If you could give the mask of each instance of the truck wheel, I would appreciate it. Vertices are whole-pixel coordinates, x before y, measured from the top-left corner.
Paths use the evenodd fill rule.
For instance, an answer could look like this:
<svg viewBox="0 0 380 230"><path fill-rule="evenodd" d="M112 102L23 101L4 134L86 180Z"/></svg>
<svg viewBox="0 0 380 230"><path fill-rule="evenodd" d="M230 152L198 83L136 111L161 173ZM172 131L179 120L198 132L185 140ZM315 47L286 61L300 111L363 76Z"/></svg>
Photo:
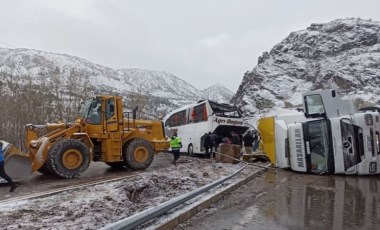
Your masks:
<svg viewBox="0 0 380 230"><path fill-rule="evenodd" d="M107 165L114 169L120 169L124 168L125 165L124 162L110 162L106 163Z"/></svg>
<svg viewBox="0 0 380 230"><path fill-rule="evenodd" d="M134 139L126 144L123 152L124 162L126 166L127 167L134 170L140 170L145 169L150 166L153 160L154 156L154 151L152 145L147 141L143 139Z"/></svg>
<svg viewBox="0 0 380 230"><path fill-rule="evenodd" d="M192 143L191 145L190 143L188 147L188 152L189 156L194 156L193 147Z"/></svg>
<svg viewBox="0 0 380 230"><path fill-rule="evenodd" d="M54 173L63 178L73 178L79 176L85 172L89 166L90 161L90 157L88 147L82 142L78 140L73 139L70 139L54 144L48 153L48 157L47 161L51 168Z"/></svg>

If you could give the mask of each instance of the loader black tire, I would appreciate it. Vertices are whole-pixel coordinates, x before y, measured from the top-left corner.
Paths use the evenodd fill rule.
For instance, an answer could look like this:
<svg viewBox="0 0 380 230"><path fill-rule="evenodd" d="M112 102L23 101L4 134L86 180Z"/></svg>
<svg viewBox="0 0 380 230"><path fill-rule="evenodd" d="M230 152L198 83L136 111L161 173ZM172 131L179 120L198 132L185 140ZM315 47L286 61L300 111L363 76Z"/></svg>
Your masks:
<svg viewBox="0 0 380 230"><path fill-rule="evenodd" d="M51 169L48 163L45 160L45 163L38 169L38 173L39 172L45 175L50 175L55 174Z"/></svg>
<svg viewBox="0 0 380 230"><path fill-rule="evenodd" d="M121 169L125 167L125 166L124 162L107 162L106 164L112 168L115 169Z"/></svg>
<svg viewBox="0 0 380 230"><path fill-rule="evenodd" d="M130 141L125 144L123 154L124 162L126 166L127 167L133 170L142 170L148 168L151 164L154 158L154 150L152 146L148 141L143 139L138 138Z"/></svg>
<svg viewBox="0 0 380 230"><path fill-rule="evenodd" d="M89 166L90 162L90 156L88 148L84 143L78 140L74 139L68 139L54 144L51 148L48 153L48 157L47 161L51 168L54 173L60 177L67 179L77 177L81 175L86 171Z"/></svg>
<svg viewBox="0 0 380 230"><path fill-rule="evenodd" d="M56 151L55 149L51 147L48 151L47 156L47 158L44 163L41 167L42 168L38 169L39 172L45 175L54 175L56 174L52 168L48 161L48 156L49 156L51 151ZM59 139L61 140L57 140L53 145L54 146L59 144L57 143L59 143L65 140L66 139ZM52 154L54 154L53 152Z"/></svg>

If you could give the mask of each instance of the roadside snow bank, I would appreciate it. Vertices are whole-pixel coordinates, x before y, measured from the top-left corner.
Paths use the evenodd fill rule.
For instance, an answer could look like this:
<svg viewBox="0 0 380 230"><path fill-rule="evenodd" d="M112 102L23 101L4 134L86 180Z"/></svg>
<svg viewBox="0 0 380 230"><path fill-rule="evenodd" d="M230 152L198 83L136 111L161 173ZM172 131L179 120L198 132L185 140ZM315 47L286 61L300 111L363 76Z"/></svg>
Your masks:
<svg viewBox="0 0 380 230"><path fill-rule="evenodd" d="M98 229L109 223L111 223L149 208L154 207L175 197L181 195L231 174L241 167L241 164L232 165L212 162L207 159L195 159L189 162L151 172L143 172L135 177L111 183L85 187L81 189L69 191L39 199L16 202L12 202L0 205L0 229L74 229Z"/></svg>

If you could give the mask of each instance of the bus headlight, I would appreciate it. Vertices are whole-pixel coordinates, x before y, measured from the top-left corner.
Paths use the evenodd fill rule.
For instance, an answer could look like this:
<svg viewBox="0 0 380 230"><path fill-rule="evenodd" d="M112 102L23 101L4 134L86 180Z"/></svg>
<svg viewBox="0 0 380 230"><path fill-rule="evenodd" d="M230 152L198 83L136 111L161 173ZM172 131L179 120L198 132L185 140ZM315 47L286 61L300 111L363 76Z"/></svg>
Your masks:
<svg viewBox="0 0 380 230"><path fill-rule="evenodd" d="M373 124L373 118L371 114L365 114L365 124L369 126L372 126Z"/></svg>

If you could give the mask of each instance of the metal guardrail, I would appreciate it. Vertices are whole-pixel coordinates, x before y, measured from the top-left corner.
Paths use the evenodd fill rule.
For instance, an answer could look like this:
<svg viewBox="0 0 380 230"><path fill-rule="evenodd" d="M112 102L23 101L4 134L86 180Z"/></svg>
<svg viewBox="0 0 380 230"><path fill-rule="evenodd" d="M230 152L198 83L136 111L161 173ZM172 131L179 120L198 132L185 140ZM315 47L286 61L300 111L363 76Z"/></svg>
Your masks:
<svg viewBox="0 0 380 230"><path fill-rule="evenodd" d="M159 205L158 206L141 212L113 223L105 226L100 230L108 230L131 229L149 220L159 216L170 210L199 195L219 185L233 177L242 171L242 170L249 165L247 164L238 170L234 173L224 178L210 184L204 186L193 191L175 198Z"/></svg>

